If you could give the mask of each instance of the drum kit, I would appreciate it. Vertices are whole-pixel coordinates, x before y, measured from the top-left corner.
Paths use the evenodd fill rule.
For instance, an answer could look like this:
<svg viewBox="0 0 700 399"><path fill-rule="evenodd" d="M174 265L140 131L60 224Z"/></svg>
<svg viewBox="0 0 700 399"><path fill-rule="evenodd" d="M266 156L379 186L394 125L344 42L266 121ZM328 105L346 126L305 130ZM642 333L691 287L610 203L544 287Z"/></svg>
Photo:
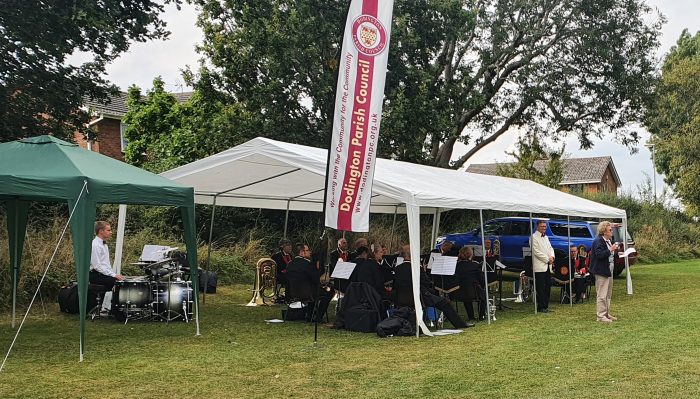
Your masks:
<svg viewBox="0 0 700 399"><path fill-rule="evenodd" d="M127 322L131 320L155 320L168 322L178 320L188 322L192 319L193 297L193 291L190 280L183 279L184 274L189 274L189 268L182 265L182 258L176 252L175 256L156 262L137 262L131 264L141 266L144 271L144 276L125 277L123 281L116 281L112 301L112 313L117 320Z"/></svg>

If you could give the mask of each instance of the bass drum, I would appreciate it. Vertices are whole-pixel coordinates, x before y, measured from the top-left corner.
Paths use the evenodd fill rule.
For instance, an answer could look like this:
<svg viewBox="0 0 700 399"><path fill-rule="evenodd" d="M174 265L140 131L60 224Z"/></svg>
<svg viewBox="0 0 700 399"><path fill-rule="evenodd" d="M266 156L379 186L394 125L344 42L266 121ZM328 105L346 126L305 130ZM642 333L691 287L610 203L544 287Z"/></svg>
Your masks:
<svg viewBox="0 0 700 399"><path fill-rule="evenodd" d="M169 282L161 282L157 283L153 292L154 301L153 302L153 310L155 314L168 321L180 318L185 321L189 321L192 317L193 297L193 291L190 281L173 281Z"/></svg>
<svg viewBox="0 0 700 399"><path fill-rule="evenodd" d="M145 316L151 305L152 299L152 294L151 283L144 277L126 277L124 280L115 282L114 291L112 298L112 313L116 319L122 321L135 315Z"/></svg>

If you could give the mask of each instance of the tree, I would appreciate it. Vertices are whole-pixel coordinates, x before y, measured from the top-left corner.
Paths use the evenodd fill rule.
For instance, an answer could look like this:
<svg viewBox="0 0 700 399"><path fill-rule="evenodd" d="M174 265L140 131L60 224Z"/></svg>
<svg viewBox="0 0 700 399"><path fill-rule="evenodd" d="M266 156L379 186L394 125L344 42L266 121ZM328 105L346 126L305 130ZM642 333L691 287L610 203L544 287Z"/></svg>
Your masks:
<svg viewBox="0 0 700 399"><path fill-rule="evenodd" d="M559 150L550 149L545 145L540 142L536 135L528 135L518 139L515 151L507 153L516 159L516 162L510 163L499 164L497 168L497 174L501 176L530 180L558 190L563 177L563 164L562 159L564 152L564 146ZM540 165L536 165L536 161L545 161Z"/></svg>
<svg viewBox="0 0 700 399"><path fill-rule="evenodd" d="M0 8L0 141L8 141L23 137L50 133L65 138L71 138L74 131L86 131L87 111L79 109L85 97L102 100L118 89L104 78L106 65L128 50L131 42L167 38L168 32L159 16L167 2L178 4L180 0L151 1L147 0L107 0L101 1L85 0L37 2L18 0L7 0ZM68 57L80 52L90 57L91 61L72 66Z"/></svg>
<svg viewBox="0 0 700 399"><path fill-rule="evenodd" d="M642 0L428 0L424 1L396 0L395 4L379 153L384 156L445 167L461 167L476 151L516 126L537 134L557 137L576 133L583 148L591 147L590 137L608 134L626 144L637 143L637 133L627 130L628 123L639 120L654 88L654 55L662 19L649 23L651 10ZM198 50L204 57L198 73L188 73L193 83L212 89L204 95L228 103L238 102L252 116L248 133L325 147L332 122L339 39L344 22L347 1L272 0L267 2L195 0L202 10L197 23L204 31L204 40ZM471 146L470 151L455 162L450 162L457 141Z"/></svg>
<svg viewBox="0 0 700 399"><path fill-rule="evenodd" d="M688 213L697 215L700 208L700 186L697 182L697 177L700 173L700 160L697 155L700 151L700 77L700 32L693 36L684 30L676 44L666 56L662 68L661 81L656 92L656 98L646 117L645 124L652 136L651 140L655 146L655 166L658 172L665 176L665 180L685 206Z"/></svg>

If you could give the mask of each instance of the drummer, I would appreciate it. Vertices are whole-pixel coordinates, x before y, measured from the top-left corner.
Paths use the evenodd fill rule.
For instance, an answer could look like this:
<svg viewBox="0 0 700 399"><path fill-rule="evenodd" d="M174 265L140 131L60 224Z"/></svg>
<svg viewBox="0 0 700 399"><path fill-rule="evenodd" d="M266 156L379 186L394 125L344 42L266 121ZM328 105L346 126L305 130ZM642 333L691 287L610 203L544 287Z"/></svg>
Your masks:
<svg viewBox="0 0 700 399"><path fill-rule="evenodd" d="M91 284L96 284L104 286L107 290L111 290L117 280L121 281L125 278L120 274L114 272L111 265L108 247L106 241L111 238L112 232L110 224L104 221L97 221L95 224L95 237L92 242L92 248L90 266L89 280Z"/></svg>

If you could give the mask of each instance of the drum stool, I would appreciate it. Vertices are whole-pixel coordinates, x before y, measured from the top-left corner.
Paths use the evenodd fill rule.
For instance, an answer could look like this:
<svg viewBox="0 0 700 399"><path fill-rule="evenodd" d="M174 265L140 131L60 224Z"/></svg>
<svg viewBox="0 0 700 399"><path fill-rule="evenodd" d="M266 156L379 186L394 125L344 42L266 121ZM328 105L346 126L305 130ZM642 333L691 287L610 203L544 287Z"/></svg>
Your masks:
<svg viewBox="0 0 700 399"><path fill-rule="evenodd" d="M95 306L90 309L88 313L89 317L93 320L100 317L100 314L105 293L108 291L107 287L98 284L94 284L90 283L88 287L88 296L94 295L96 303Z"/></svg>

